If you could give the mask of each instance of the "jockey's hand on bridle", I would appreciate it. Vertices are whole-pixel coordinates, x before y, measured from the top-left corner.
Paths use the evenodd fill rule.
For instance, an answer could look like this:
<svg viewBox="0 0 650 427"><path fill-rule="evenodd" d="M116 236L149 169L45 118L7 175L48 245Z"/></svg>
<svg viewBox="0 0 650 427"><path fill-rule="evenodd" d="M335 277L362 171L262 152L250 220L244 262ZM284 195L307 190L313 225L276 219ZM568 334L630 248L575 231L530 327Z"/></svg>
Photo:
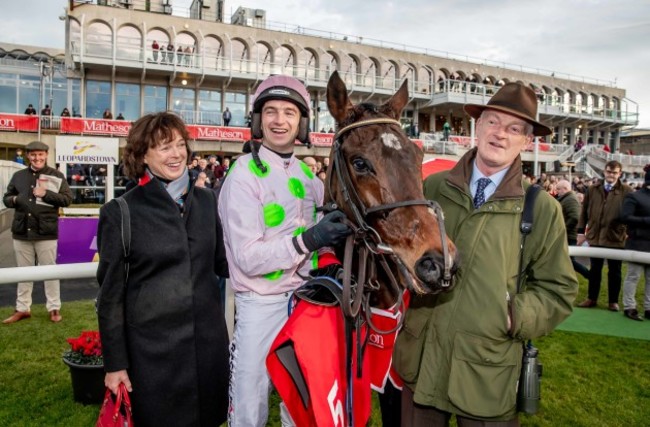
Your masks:
<svg viewBox="0 0 650 427"><path fill-rule="evenodd" d="M318 223L307 230L302 235L302 239L306 248L310 251L314 251L323 247L336 246L343 243L348 235L354 232L345 220L346 216L341 210L335 210L325 215Z"/></svg>

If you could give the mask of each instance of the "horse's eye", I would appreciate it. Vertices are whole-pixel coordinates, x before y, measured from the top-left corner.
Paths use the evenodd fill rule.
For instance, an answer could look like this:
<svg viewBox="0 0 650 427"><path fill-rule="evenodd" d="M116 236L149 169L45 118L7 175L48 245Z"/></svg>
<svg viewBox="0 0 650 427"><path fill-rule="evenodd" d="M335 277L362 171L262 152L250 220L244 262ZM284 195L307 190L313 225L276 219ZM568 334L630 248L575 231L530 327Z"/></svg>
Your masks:
<svg viewBox="0 0 650 427"><path fill-rule="evenodd" d="M351 160L352 164L355 171L359 173L367 173L371 171L371 167L365 159L358 157Z"/></svg>

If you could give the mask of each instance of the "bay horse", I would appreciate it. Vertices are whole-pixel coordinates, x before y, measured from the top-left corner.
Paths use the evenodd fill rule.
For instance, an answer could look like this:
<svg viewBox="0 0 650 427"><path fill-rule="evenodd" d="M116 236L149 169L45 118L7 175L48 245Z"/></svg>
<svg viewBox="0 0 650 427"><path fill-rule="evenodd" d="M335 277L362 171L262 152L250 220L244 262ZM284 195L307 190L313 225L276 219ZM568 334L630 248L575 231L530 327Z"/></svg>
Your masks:
<svg viewBox="0 0 650 427"><path fill-rule="evenodd" d="M452 276L457 268L457 253L454 244L446 236L442 212L437 203L424 199L421 172L423 153L418 146L408 139L399 122L402 110L408 102L408 88L406 79L399 89L385 104L377 106L369 103L352 105L345 84L335 71L327 84L327 106L337 125L330 157L330 166L326 181L325 205L333 203L346 214L355 230L354 242L357 249L354 265L364 265L366 254L372 257L379 255L379 262L383 268L377 270L375 285L371 285L373 305L383 308L393 305L405 287L417 294L435 294L452 289ZM358 307L353 307L352 316Z"/></svg>
<svg viewBox="0 0 650 427"><path fill-rule="evenodd" d="M344 249L337 248L338 258L343 260L342 275L313 277L295 291L294 296L309 303L299 303L272 344L267 363L271 378L297 425L350 426L365 422L370 413L370 393L373 379L371 359L376 360L381 379L387 378L392 350L392 344L403 319L401 313L405 307L402 297L405 287L415 294L426 295L451 290L457 265L457 250L445 233L443 215L439 205L424 198L421 171L423 152L406 137L398 120L408 100L407 81L384 105L365 104L353 105L348 96L346 86L335 71L327 84L327 107L337 123L325 185L326 191L323 210L341 209L354 233L348 237ZM393 313L389 317L397 320L382 329L372 319L377 308ZM366 346L374 337L383 344ZM375 348L386 353L370 355Z"/></svg>

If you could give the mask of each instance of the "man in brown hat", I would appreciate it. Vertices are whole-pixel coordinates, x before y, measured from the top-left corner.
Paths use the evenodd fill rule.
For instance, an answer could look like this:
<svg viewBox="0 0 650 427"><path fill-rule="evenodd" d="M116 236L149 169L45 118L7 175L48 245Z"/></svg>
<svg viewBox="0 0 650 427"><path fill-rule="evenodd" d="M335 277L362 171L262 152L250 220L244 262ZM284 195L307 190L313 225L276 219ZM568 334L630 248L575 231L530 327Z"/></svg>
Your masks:
<svg viewBox="0 0 650 427"><path fill-rule="evenodd" d="M395 348L393 363L405 382L402 398L402 426L447 426L452 415L456 415L459 426L518 426L517 387L522 365L523 343L548 333L570 314L578 286L568 253L567 239L560 206L547 192L540 192L534 204L534 225L526 238L521 267L519 263L522 238L520 227L525 192L529 184L522 181L522 167L520 153L535 137L550 134L552 130L536 121L537 103L534 91L514 82L503 86L486 105L465 105L465 111L476 120L477 146L463 156L454 168L428 177L424 184L424 196L441 204L444 212L447 232L458 248L462 260L452 292L430 297L413 296L405 318L404 331L399 335ZM522 288L518 290L517 281L519 269L523 272Z"/></svg>
<svg viewBox="0 0 650 427"><path fill-rule="evenodd" d="M17 266L52 265L56 263L58 228L58 208L69 206L72 200L71 191L62 173L46 165L49 147L41 141L34 141L25 146L30 166L17 172L12 176L3 199L5 206L16 209L11 229ZM32 292L33 282L20 282L17 289L16 311L2 323L9 324L31 317ZM52 322L60 322L62 318L60 312L61 305L59 280L45 280L46 307Z"/></svg>

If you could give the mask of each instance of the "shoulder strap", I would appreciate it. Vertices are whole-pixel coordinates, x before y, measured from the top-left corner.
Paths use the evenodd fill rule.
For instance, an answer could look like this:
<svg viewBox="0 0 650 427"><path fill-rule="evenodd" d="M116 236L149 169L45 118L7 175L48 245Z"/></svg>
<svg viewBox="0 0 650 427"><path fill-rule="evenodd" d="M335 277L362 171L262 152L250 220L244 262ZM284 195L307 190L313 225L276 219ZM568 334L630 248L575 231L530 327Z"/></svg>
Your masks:
<svg viewBox="0 0 650 427"><path fill-rule="evenodd" d="M542 187L536 184L530 186L526 191L524 202L524 206L520 228L522 234L526 235L531 233L532 229L534 216L534 203Z"/></svg>
<svg viewBox="0 0 650 427"><path fill-rule="evenodd" d="M523 273L523 259L526 236L532 232L534 216L534 203L542 187L538 185L531 185L526 191L524 201L524 206L521 220L520 229L522 235L521 238L520 252L519 267L517 279L517 293L521 292Z"/></svg>
<svg viewBox="0 0 650 427"><path fill-rule="evenodd" d="M131 231L130 212L127 204L123 197L119 197L115 199L118 204L120 208L121 218L121 233L124 259L125 263L125 287L128 280L129 270L129 261L131 238Z"/></svg>

